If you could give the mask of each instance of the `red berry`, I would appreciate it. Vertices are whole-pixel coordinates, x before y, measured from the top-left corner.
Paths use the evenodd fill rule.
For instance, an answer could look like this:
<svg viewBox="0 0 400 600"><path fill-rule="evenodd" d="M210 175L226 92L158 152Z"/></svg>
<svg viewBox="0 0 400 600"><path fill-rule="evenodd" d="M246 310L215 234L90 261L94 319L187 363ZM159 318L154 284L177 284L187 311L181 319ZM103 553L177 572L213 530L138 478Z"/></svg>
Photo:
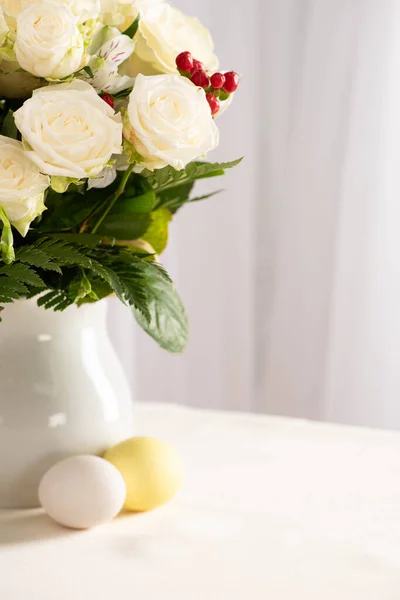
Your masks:
<svg viewBox="0 0 400 600"><path fill-rule="evenodd" d="M195 59L193 61L192 73L196 72L197 71L206 71L205 67L203 63Z"/></svg>
<svg viewBox="0 0 400 600"><path fill-rule="evenodd" d="M209 93L210 94L206 94L206 98L210 106L212 115L216 115L219 112L220 108L220 103L219 99L214 96L213 94Z"/></svg>
<svg viewBox="0 0 400 600"><path fill-rule="evenodd" d="M109 94L104 94L102 95L101 96L102 100L107 103L110 107L114 109L115 103L113 97Z"/></svg>
<svg viewBox="0 0 400 600"><path fill-rule="evenodd" d="M176 57L176 64L179 70L187 72L191 72L193 68L194 62L193 58L190 52L186 51L181 53Z"/></svg>
<svg viewBox="0 0 400 600"><path fill-rule="evenodd" d="M225 76L222 74L217 72L212 75L210 79L211 84L214 89L218 89L223 88L223 87L225 83Z"/></svg>
<svg viewBox="0 0 400 600"><path fill-rule="evenodd" d="M191 76L191 80L193 84L204 89L208 88L210 84L209 78L208 78L207 74L203 71L197 71Z"/></svg>
<svg viewBox="0 0 400 600"><path fill-rule="evenodd" d="M229 73L225 73L225 82L223 88L226 92L231 93L235 92L237 89L239 85L239 75L235 72L227 72Z"/></svg>

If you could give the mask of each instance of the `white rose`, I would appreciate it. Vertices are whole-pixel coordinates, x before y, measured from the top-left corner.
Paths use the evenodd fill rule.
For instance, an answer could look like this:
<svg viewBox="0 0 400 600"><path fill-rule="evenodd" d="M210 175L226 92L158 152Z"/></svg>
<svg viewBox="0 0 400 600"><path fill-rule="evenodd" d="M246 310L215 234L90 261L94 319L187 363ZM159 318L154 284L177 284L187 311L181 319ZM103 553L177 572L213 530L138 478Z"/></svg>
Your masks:
<svg viewBox="0 0 400 600"><path fill-rule="evenodd" d="M23 149L22 143L0 135L0 205L5 211L9 220L24 237L27 233L30 223L46 209L43 200L45 191L49 185L49 178L41 173L35 164L31 162Z"/></svg>
<svg viewBox="0 0 400 600"><path fill-rule="evenodd" d="M89 84L78 80L71 83L53 85L34 91L31 99L27 100L14 116L17 127L22 135L23 143L29 157L39 168L41 172L52 176L79 179L95 176L103 170L113 154L122 153L122 125L120 115L116 115L111 107L101 99Z"/></svg>
<svg viewBox="0 0 400 600"><path fill-rule="evenodd" d="M76 18L78 23L83 23L91 19L96 19L99 17L101 8L100 0L54 0L60 3L67 5Z"/></svg>
<svg viewBox="0 0 400 600"><path fill-rule="evenodd" d="M83 38L77 24L76 19L69 7L64 4L50 0L40 0L31 4L20 13L17 18L17 27L16 42L14 48L18 62L23 69L39 77L58 79L63 78L77 71L82 65L84 50Z"/></svg>
<svg viewBox="0 0 400 600"><path fill-rule="evenodd" d="M195 18L189 17L167 3L163 3L158 5L152 6L142 12L138 32L135 38L136 44L136 49L129 62L127 74L133 77L140 73L146 74L173 73L177 72L175 61L177 55L183 51L190 51L196 59L204 63L207 70L215 71L218 67L218 60L213 52L214 47L210 32Z"/></svg>
<svg viewBox="0 0 400 600"><path fill-rule="evenodd" d="M9 16L15 17L21 12L23 4L27 0L0 0L0 6L5 14Z"/></svg>
<svg viewBox="0 0 400 600"><path fill-rule="evenodd" d="M120 31L125 31L132 23L139 13L142 13L150 6L161 4L164 0L101 0L101 16L102 20L106 25L119 27Z"/></svg>
<svg viewBox="0 0 400 600"><path fill-rule="evenodd" d="M125 31L137 16L137 13L133 6L132 0L101 0L101 19L105 25L118 27L121 31Z"/></svg>
<svg viewBox="0 0 400 600"><path fill-rule="evenodd" d="M82 23L90 19L95 19L99 17L101 8L100 0L53 0L56 2L67 5L75 16L78 23ZM0 0L0 7L2 6L6 15L15 18L26 8L32 3L32 0Z"/></svg>
<svg viewBox="0 0 400 600"><path fill-rule="evenodd" d="M204 91L194 85L187 79L179 75L144 76L139 74L129 98L129 103L124 125L124 134L126 139L144 159L143 166L152 170L170 165L179 170L184 168L188 163L216 147L219 141L219 131L214 122Z"/></svg>
<svg viewBox="0 0 400 600"><path fill-rule="evenodd" d="M4 43L9 29L2 10L1 5L0 8L0 48Z"/></svg>

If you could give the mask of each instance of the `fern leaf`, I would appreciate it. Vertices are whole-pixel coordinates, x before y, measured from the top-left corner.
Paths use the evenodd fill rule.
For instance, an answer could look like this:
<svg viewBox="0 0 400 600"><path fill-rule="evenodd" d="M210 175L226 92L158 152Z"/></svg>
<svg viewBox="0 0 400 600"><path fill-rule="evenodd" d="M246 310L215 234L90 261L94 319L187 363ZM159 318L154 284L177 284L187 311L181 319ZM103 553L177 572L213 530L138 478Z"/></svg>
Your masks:
<svg viewBox="0 0 400 600"><path fill-rule="evenodd" d="M6 295L13 294L15 299L20 296L28 292L28 290L25 284L15 279L3 275L0 279L0 294Z"/></svg>
<svg viewBox="0 0 400 600"><path fill-rule="evenodd" d="M37 302L38 306L42 306L46 309L50 309L52 308L56 311L60 311L64 310L74 303L73 299L70 299L65 291L61 290L54 290L45 294L39 298Z"/></svg>
<svg viewBox="0 0 400 600"><path fill-rule="evenodd" d="M50 305L51 301L59 295L59 291L57 290L53 290L49 292L48 292L42 296L38 299L37 303L39 307L43 306L45 308L50 308L49 303Z"/></svg>
<svg viewBox="0 0 400 600"><path fill-rule="evenodd" d="M144 278L138 266L143 262L127 253L122 252L113 257L108 257L104 253L97 255L97 260L91 260L91 266L88 268L108 283L121 301L126 304L133 306L142 313L147 321L149 322L151 318L148 308L146 289Z"/></svg>
<svg viewBox="0 0 400 600"><path fill-rule="evenodd" d="M60 239L40 238L33 246L33 248L38 248L47 255L47 257L60 266L65 265L74 265L89 268L90 266L90 261L85 254L90 250L83 246L79 246L75 244L72 244Z"/></svg>
<svg viewBox="0 0 400 600"><path fill-rule="evenodd" d="M0 268L0 275L4 274L25 284L39 288L47 287L39 276L33 269L26 265L18 262L15 262L10 265L5 267Z"/></svg>
<svg viewBox="0 0 400 600"><path fill-rule="evenodd" d="M25 246L18 249L16 253L16 260L34 267L57 272L57 273L61 274L62 272L59 266L53 262L46 253L38 248L30 246Z"/></svg>

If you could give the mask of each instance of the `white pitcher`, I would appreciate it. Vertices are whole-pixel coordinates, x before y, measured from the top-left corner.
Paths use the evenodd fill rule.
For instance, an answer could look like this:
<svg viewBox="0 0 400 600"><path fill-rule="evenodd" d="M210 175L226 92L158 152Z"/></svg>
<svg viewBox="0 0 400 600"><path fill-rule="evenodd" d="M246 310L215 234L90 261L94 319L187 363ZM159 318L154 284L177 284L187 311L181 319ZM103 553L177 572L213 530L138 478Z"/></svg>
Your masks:
<svg viewBox="0 0 400 600"><path fill-rule="evenodd" d="M0 325L0 508L25 508L38 506L38 483L47 469L62 458L80 454L99 454L116 443L132 435L132 401L127 379L109 338L106 327L107 300L79 307L74 306L61 313L39 308L34 300L20 300L5 307Z"/></svg>

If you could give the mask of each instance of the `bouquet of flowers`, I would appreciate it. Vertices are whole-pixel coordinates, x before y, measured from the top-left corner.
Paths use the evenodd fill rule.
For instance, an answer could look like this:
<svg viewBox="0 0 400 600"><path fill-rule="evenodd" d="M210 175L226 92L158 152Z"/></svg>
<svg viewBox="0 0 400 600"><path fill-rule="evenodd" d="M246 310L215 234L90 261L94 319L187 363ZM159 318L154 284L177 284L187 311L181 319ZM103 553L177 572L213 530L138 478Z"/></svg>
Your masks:
<svg viewBox="0 0 400 600"><path fill-rule="evenodd" d="M38 305L60 311L74 304L93 303L114 293L131 308L139 324L165 349L180 353L187 342L187 322L182 303L159 257L167 245L169 222L183 205L205 198L191 196L196 179L219 176L239 162L210 163L204 157L219 144L219 131L215 119L228 107L238 87L240 77L233 71L219 71L211 36L196 18L189 18L162 0L0 0L0 310L15 299L38 297Z"/></svg>

